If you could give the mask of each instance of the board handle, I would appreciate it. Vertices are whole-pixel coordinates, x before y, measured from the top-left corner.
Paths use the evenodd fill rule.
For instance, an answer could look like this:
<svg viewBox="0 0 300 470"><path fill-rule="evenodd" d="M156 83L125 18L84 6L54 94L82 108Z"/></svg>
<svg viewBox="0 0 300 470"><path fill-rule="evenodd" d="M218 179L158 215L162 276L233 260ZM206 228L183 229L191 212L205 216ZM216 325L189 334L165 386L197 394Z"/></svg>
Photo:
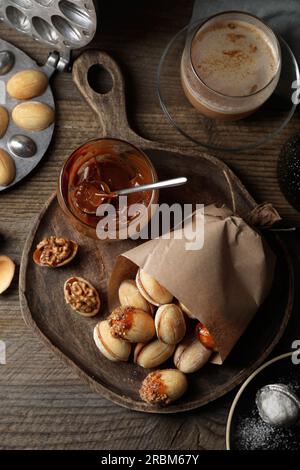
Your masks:
<svg viewBox="0 0 300 470"><path fill-rule="evenodd" d="M135 142L140 139L129 126L127 118L125 101L124 80L120 69L116 62L106 53L102 51L90 50L82 53L74 62L72 72L73 80L80 92L93 110L98 116L101 124L100 137L111 137L134 141ZM105 69L110 75L112 80L112 87L107 93L99 93L92 88L89 82L88 75L90 68L95 65L99 65Z"/></svg>

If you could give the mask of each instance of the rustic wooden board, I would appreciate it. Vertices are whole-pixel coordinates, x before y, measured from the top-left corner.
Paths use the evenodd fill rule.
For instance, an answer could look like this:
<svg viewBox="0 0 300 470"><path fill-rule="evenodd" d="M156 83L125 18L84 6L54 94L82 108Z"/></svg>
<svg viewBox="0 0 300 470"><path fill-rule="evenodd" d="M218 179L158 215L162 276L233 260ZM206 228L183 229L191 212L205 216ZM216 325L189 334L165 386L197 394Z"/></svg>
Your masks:
<svg viewBox="0 0 300 470"><path fill-rule="evenodd" d="M196 411L174 415L140 414L115 405L94 392L62 361L26 326L21 316L18 291L17 274L13 285L0 301L0 332L7 345L7 365L0 367L0 449L131 449L184 450L225 449L225 425L234 391L215 402ZM189 21L194 0L174 0L170 9L170 0L145 0L141 2L126 2L113 0L101 3L99 27L91 47L105 49L117 59L126 78L128 116L133 127L142 135L163 142L188 146L188 142L172 128L160 109L155 86L157 66L164 48L173 35ZM10 255L19 266L24 244L32 224L32 218L37 216L56 187L58 173L64 159L82 142L98 136L101 130L97 119L91 119L90 108L80 95L69 73L55 74L53 85L57 107L55 136L49 152L40 168L19 186L0 196L0 232L6 237L1 246L1 252ZM276 176L276 166L279 151L284 141L299 130L300 115L298 111L289 125L278 138L254 152L235 155L225 154L220 156L235 172L259 202L268 201L273 203L283 217L293 223L300 223L300 214L289 205L280 192ZM12 42L41 63L46 60L49 48L2 24L1 37ZM300 336L299 299L296 291L294 313L284 336L272 354L279 354L289 350L294 339ZM299 235L294 232L281 234L290 252L296 271L296 284L300 272ZM170 87L173 87L173 78L170 70Z"/></svg>
<svg viewBox="0 0 300 470"><path fill-rule="evenodd" d="M104 302L101 318L107 315L106 301L108 281L117 255L136 245L135 241L103 242L89 239L76 233L65 219L54 196L47 203L30 232L23 253L20 276L20 295L22 312L26 323L33 328L56 353L70 364L97 392L119 404L132 409L149 412L171 413L190 410L208 403L225 394L249 375L268 355L278 342L284 331L291 312L293 296L293 277L289 261L283 248L277 239L270 237L270 241L279 258L272 291L267 301L247 331L223 366L207 365L202 371L191 376L189 392L179 403L165 408L153 407L141 402L138 395L138 389L147 372L134 364L112 363L100 355L92 339L93 328L99 318L85 319L73 313L65 304L63 296L63 285L66 278L73 275L78 275L89 279L101 292ZM145 149L157 170L159 179L182 175L187 176L189 183L185 186L162 192L160 201L169 203L224 203L241 216L245 216L257 205L238 179L225 164L215 158L197 151L189 152L155 143L141 138L129 128L126 116L123 78L117 65L107 54L94 51L84 53L74 64L73 72L74 80L82 93L101 120L103 133L112 137L125 138ZM60 235L77 241L81 248L78 258L70 265L60 270L41 269L32 262L32 254L36 245L41 239L50 234ZM107 95L100 95L89 88L86 71L95 63L100 63L112 74L113 88Z"/></svg>

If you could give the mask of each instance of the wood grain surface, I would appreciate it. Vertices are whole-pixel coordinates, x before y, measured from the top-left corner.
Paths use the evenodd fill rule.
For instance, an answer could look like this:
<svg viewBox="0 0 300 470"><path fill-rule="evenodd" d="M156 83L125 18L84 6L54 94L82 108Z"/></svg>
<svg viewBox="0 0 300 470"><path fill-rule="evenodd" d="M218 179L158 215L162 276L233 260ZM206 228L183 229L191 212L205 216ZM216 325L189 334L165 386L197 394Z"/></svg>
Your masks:
<svg viewBox="0 0 300 470"><path fill-rule="evenodd" d="M0 338L7 343L7 365L0 365L0 449L77 449L221 449L225 447L225 423L234 392L201 410L177 416L148 416L120 408L95 394L68 368L46 348L25 325L20 313L16 275L13 285L0 300ZM101 4L99 15L99 30L91 47L107 50L117 59L126 78L129 116L132 127L145 137L178 145L191 145L172 129L160 110L155 90L156 70L161 53L172 35L188 22L192 8L192 1L145 0L141 2L124 2L113 0ZM32 221L54 189L61 164L74 148L83 142L98 135L99 124L73 84L70 74L56 74L52 82L57 105L57 120L54 140L42 165L30 178L12 191L0 196L0 231L4 238L1 242L1 253L10 255L18 265L24 243ZM258 202L267 200L273 203L283 216L293 223L300 223L300 215L289 206L280 192L276 177L276 163L282 143L299 129L299 115L296 115L280 137L267 146L243 155L225 155L224 159L238 175ZM42 62L47 58L47 48L0 24L0 35ZM296 298L295 313L277 353L290 349L292 339L300 337L299 302ZM299 237L297 233L283 235L300 273Z"/></svg>
<svg viewBox="0 0 300 470"><path fill-rule="evenodd" d="M55 195L45 205L36 222L31 229L24 248L21 262L19 286L21 311L26 324L35 332L54 353L64 361L99 394L115 403L133 410L154 413L168 414L188 411L198 408L216 400L241 383L266 359L282 337L291 315L294 296L294 282L291 261L279 240L274 234L268 233L269 242L277 256L276 268L272 288L268 298L231 353L222 366L208 364L198 373L192 374L188 377L189 387L187 394L179 401L166 407L153 406L141 401L138 391L149 370L132 363L111 362L101 355L93 342L93 330L96 324L108 316L112 308L118 305L118 294L109 296L109 284L116 259L121 254L139 245L139 240L124 240L116 242L100 242L78 233L64 216ZM247 212L250 202L245 193L241 192L236 180L230 185L224 175L224 163L204 158L201 154L194 158L164 150L154 152L146 148L159 175L167 172L171 164L175 161L177 174L185 174L190 184L173 189L172 194L167 191L160 194L160 203L170 205L175 201L182 204L195 204L199 201L206 205L213 202L219 205L224 203L230 208L233 193L237 208L236 214ZM66 305L63 293L63 286L66 280L75 275L88 279L100 293L103 303L100 316L88 319L76 314ZM79 254L69 265L57 270L41 268L31 261L38 243L49 235L49 229L51 234L76 241L79 247ZM171 360L162 367L175 367Z"/></svg>

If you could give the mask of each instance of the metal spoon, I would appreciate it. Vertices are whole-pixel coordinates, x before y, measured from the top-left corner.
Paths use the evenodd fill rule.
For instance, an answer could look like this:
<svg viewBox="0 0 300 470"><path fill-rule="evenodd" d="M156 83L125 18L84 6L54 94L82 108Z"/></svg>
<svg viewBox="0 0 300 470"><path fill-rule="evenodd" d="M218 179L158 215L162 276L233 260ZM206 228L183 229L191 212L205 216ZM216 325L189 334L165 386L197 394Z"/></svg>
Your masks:
<svg viewBox="0 0 300 470"><path fill-rule="evenodd" d="M271 384L263 387L256 393L256 403L260 416L265 423L275 426L282 427L290 426L297 423L300 418L300 403L299 399L287 385L281 384Z"/></svg>
<svg viewBox="0 0 300 470"><path fill-rule="evenodd" d="M133 193L140 192L147 190L161 189L179 186L184 184L188 181L186 177L177 177L179 178L175 178L163 181L137 186L130 188L118 190L114 191L110 193L110 198L112 194L114 198L118 196L133 194Z"/></svg>
<svg viewBox="0 0 300 470"><path fill-rule="evenodd" d="M113 199L118 197L149 190L168 188L178 186L185 184L187 181L187 177L179 177L163 181L147 184L119 190L111 191L107 184L102 181L98 183L101 188L100 192L93 184L89 183L76 188L74 195L77 207L84 213L92 215L96 214L97 207L106 200ZM83 192L86 205L86 207L83 207L82 200L82 196Z"/></svg>

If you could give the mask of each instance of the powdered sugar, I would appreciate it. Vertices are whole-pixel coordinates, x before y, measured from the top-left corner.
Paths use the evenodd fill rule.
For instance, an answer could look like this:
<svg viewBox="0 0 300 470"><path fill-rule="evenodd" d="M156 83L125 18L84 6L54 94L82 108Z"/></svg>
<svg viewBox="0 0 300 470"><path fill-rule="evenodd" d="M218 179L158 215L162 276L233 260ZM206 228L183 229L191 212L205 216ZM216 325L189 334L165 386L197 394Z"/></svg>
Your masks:
<svg viewBox="0 0 300 470"><path fill-rule="evenodd" d="M286 385L298 396L300 392L300 367L293 366L289 358L288 359L270 367L264 373L264 377L258 376L250 383L241 396L236 408L232 423L232 427L231 448L241 450L300 450L300 423L287 427L280 427L271 425L264 422L259 415L255 400L257 392L260 388L268 384L277 382ZM277 416L277 413L281 414L282 410L281 405L279 410L274 402L267 405L268 411Z"/></svg>
<svg viewBox="0 0 300 470"><path fill-rule="evenodd" d="M279 384L272 384L264 387L257 392L256 402L259 413L264 422L276 426L286 426L296 422L299 417L299 404L297 398L285 385Z"/></svg>

